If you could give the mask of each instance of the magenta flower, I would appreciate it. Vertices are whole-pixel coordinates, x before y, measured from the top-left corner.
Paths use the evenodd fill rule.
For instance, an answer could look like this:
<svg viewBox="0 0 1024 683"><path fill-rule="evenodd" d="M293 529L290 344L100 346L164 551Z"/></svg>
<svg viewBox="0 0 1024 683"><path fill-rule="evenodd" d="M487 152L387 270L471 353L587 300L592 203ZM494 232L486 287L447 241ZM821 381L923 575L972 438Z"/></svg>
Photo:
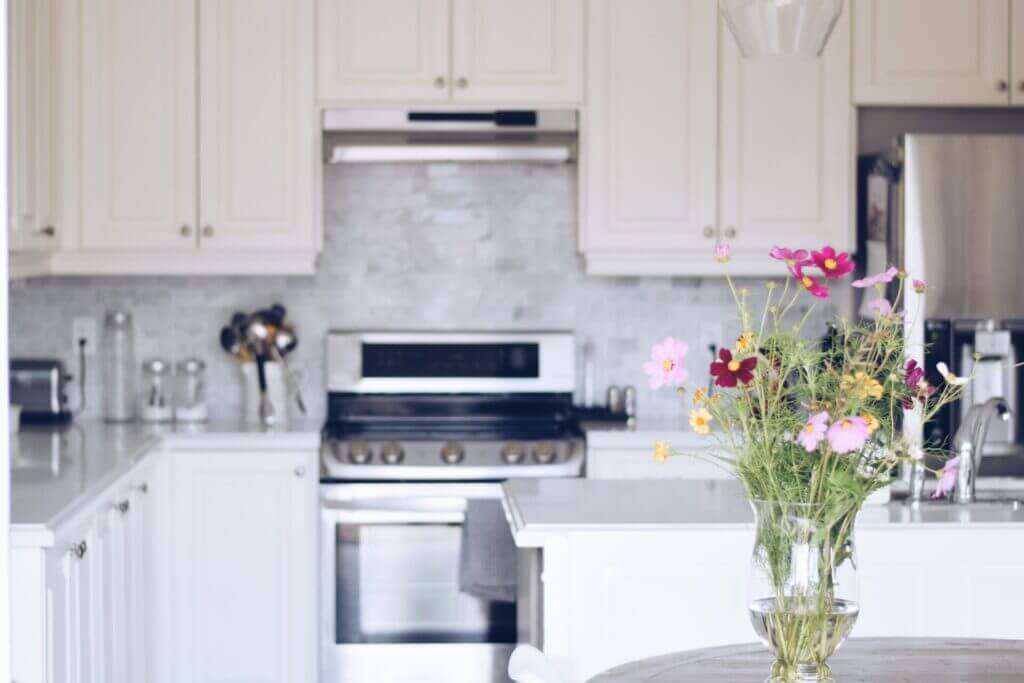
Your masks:
<svg viewBox="0 0 1024 683"><path fill-rule="evenodd" d="M724 348L719 351L720 360L712 362L709 370L710 374L716 378L715 384L720 387L729 388L736 387L738 383L749 384L754 378L753 372L757 364L757 357L751 356L741 361L734 359L730 350Z"/></svg>
<svg viewBox="0 0 1024 683"><path fill-rule="evenodd" d="M896 267L891 267L881 273L856 280L851 283L853 287L860 288L865 288L877 285L889 284L895 278L899 271Z"/></svg>
<svg viewBox="0 0 1024 683"><path fill-rule="evenodd" d="M775 246L770 250L769 255L774 259L785 262L789 267L806 262L808 258L808 254L807 250L801 249L793 250L783 247Z"/></svg>
<svg viewBox="0 0 1024 683"><path fill-rule="evenodd" d="M871 301L868 304L868 309L879 316L884 316L890 314L892 311L892 306L888 300L883 298L879 298Z"/></svg>
<svg viewBox="0 0 1024 683"><path fill-rule="evenodd" d="M683 364L688 348L686 343L667 337L661 344L655 343L652 347L650 360L644 363L643 370L649 377L649 387L656 390L666 386L681 385L687 379L687 372Z"/></svg>
<svg viewBox="0 0 1024 683"><path fill-rule="evenodd" d="M917 364L917 360L911 359L905 363L905 381L908 388L915 391L917 390L921 382L925 377L925 372L923 368Z"/></svg>
<svg viewBox="0 0 1024 683"><path fill-rule="evenodd" d="M926 285L925 281L918 279L914 279L912 282L912 286L915 292L919 294L923 294L926 290Z"/></svg>
<svg viewBox="0 0 1024 683"><path fill-rule="evenodd" d="M827 279L836 279L844 277L854 270L855 264L847 252L837 253L834 248L830 246L826 246L820 252L816 251L811 251L811 260L815 266L819 268Z"/></svg>
<svg viewBox="0 0 1024 683"><path fill-rule="evenodd" d="M960 456L956 456L946 462L941 472L934 492L931 497L933 499L942 497L952 492L956 485L958 474L960 460Z"/></svg>
<svg viewBox="0 0 1024 683"><path fill-rule="evenodd" d="M808 275L804 272L801 264L797 263L789 266L790 272L793 276L811 295L821 299L827 299L829 295L829 289L822 281L815 277Z"/></svg>
<svg viewBox="0 0 1024 683"><path fill-rule="evenodd" d="M806 424L800 431L797 437L798 443L805 448L806 452L813 452L825 437L827 429L827 423L829 416L825 410L810 417Z"/></svg>
<svg viewBox="0 0 1024 683"><path fill-rule="evenodd" d="M715 259L721 263L725 263L729 261L731 256L731 246L727 243L720 243L715 246Z"/></svg>
<svg viewBox="0 0 1024 683"><path fill-rule="evenodd" d="M869 435L869 429L867 423L862 417L855 416L841 419L834 423L827 431L827 438L830 446L835 453L844 454L859 451L865 444Z"/></svg>

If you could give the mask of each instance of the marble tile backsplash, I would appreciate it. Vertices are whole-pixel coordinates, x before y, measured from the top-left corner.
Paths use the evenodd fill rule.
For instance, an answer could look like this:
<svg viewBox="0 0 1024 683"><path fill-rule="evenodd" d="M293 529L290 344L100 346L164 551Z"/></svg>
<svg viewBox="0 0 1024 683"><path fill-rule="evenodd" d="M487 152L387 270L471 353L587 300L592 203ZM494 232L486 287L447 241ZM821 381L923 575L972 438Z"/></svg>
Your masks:
<svg viewBox="0 0 1024 683"><path fill-rule="evenodd" d="M173 361L192 355L207 361L212 417L232 418L240 414L242 398L240 370L218 345L218 332L234 310L251 310L277 302L285 304L301 338L292 362L302 373L303 392L314 417L324 415L323 338L328 329L435 330L574 329L579 346L592 342L599 398L609 384L637 385L639 413L657 417L677 416L681 409L671 392L649 392L641 368L652 341L671 334L689 342L694 378L706 379L707 352L698 348L700 322L720 320L731 337L738 328L725 282L714 278L602 278L585 276L576 247L576 168L570 165L334 165L325 168L325 245L315 277L104 277L36 279L11 285L11 355L61 357L78 373L70 335L73 316L93 316L101 328L104 311L121 308L130 311L136 320L136 358L158 356ZM87 416L98 416L101 403L100 365L92 358L87 380ZM762 282L745 282L755 297L763 294Z"/></svg>

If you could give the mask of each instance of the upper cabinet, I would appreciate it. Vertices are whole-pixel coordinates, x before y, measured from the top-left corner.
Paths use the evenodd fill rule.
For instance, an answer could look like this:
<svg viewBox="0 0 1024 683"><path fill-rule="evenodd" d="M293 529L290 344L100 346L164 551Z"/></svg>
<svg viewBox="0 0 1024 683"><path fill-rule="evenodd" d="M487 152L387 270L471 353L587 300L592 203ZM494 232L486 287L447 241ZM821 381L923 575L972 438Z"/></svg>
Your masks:
<svg viewBox="0 0 1024 683"><path fill-rule="evenodd" d="M1011 8L1011 41L1012 45L1011 80L1011 104L1018 106L1024 106L1024 0L1013 0Z"/></svg>
<svg viewBox="0 0 1024 683"><path fill-rule="evenodd" d="M850 92L850 17L845 11L821 60L743 60L729 31L719 24L715 4L700 0L595 0L588 5L588 104L583 128L580 244L589 273L615 275L671 274L686 275L721 274L723 268L711 258L715 244L726 241L733 246L732 274L778 274L765 252L774 244L851 246L852 242L852 177L854 146Z"/></svg>
<svg viewBox="0 0 1024 683"><path fill-rule="evenodd" d="M134 2L93 1L61 4L61 129L74 144L61 145L61 219L67 227L62 250L52 258L52 272L90 274L313 273L318 246L315 177L318 143L314 111L313 0L141 0Z"/></svg>
<svg viewBox="0 0 1024 683"><path fill-rule="evenodd" d="M51 171L51 156L53 135L52 22L52 0L11 0L8 4L9 29L8 149L9 177L8 210L9 249L18 257L25 252L47 252L57 247L58 237L52 214Z"/></svg>
<svg viewBox="0 0 1024 683"><path fill-rule="evenodd" d="M862 105L983 106L1004 106L1010 103L1011 0L854 0L855 102ZM1013 53L1024 51L1024 34L1016 30ZM1024 6L1015 0L1014 10L1022 10ZM1024 72L1015 79L1024 78Z"/></svg>
<svg viewBox="0 0 1024 683"><path fill-rule="evenodd" d="M576 103L582 99L583 23L583 0L520 0L514 3L503 0L319 0L317 21L318 95L322 101L381 102L474 102L505 103L531 106L547 103Z"/></svg>

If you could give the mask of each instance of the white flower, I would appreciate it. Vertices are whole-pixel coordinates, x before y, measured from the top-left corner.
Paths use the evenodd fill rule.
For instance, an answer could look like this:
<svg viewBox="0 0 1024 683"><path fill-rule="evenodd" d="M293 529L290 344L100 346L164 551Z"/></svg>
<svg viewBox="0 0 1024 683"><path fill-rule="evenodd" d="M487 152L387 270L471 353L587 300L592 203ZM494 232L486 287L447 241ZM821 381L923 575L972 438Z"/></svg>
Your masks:
<svg viewBox="0 0 1024 683"><path fill-rule="evenodd" d="M936 366L937 369L947 383L956 386L964 386L969 380L969 378L960 377L952 373L944 362L939 362Z"/></svg>

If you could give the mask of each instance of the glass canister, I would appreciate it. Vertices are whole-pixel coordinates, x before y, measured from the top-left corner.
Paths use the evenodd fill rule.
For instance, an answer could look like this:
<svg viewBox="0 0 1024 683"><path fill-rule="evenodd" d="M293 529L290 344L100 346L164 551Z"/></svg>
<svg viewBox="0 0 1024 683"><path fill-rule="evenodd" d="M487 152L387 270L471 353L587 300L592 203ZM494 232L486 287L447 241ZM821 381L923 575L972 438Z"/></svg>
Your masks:
<svg viewBox="0 0 1024 683"><path fill-rule="evenodd" d="M205 383L205 363L199 358L187 358L177 363L175 377L175 393L174 416L177 422L205 422L208 418Z"/></svg>
<svg viewBox="0 0 1024 683"><path fill-rule="evenodd" d="M170 364L161 358L147 359L142 365L142 386L140 394L140 411L143 422L163 422L170 421L173 417L173 411L171 399L170 370Z"/></svg>
<svg viewBox="0 0 1024 683"><path fill-rule="evenodd" d="M134 329L131 315L123 311L110 311L105 314L103 329L103 346L101 352L101 360L103 371L103 418L108 421L117 422L128 422L136 419L135 380L136 365L134 343Z"/></svg>

